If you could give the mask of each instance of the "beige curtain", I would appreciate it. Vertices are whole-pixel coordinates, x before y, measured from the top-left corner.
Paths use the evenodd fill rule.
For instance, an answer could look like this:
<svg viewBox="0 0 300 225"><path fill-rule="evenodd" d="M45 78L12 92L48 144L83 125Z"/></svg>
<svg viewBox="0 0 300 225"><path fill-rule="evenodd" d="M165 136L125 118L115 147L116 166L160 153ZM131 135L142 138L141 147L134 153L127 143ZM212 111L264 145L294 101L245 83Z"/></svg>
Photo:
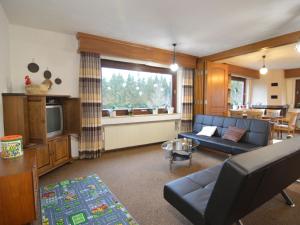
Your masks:
<svg viewBox="0 0 300 225"><path fill-rule="evenodd" d="M80 64L79 89L81 101L82 113L82 128L79 146L79 155L80 159L91 159L99 157L103 148L102 138L101 123L101 62L99 54L89 53L81 53Z"/></svg>
<svg viewBox="0 0 300 225"><path fill-rule="evenodd" d="M182 110L181 127L181 131L184 132L188 132L192 131L193 113L193 84L194 70L192 69L184 69L180 72L182 72Z"/></svg>

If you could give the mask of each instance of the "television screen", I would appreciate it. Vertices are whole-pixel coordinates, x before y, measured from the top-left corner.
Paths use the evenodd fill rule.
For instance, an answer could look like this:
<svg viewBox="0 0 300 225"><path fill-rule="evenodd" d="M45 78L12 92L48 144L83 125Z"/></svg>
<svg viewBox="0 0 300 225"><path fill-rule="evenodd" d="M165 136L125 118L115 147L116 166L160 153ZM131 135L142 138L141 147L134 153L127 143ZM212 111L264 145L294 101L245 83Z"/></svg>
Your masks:
<svg viewBox="0 0 300 225"><path fill-rule="evenodd" d="M62 127L61 108L60 106L51 106L47 107L47 133L49 134L54 132L58 132L62 131Z"/></svg>

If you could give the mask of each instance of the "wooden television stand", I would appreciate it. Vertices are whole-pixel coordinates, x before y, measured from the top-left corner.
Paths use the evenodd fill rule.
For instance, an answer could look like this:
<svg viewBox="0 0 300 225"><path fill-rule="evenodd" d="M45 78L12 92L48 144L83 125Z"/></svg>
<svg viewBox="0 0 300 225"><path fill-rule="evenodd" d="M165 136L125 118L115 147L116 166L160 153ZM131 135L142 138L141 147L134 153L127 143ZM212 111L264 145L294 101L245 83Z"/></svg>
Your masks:
<svg viewBox="0 0 300 225"><path fill-rule="evenodd" d="M36 150L37 166L37 173L40 176L70 161L71 160L70 139L70 134L80 134L81 124L80 98L72 98L66 95L28 95L21 93L2 93L3 103L3 111L4 129L5 135L9 135L18 134L23 136L24 147L31 149ZM51 103L52 104L60 104L63 108L63 134L51 138L47 137L47 122L46 105Z"/></svg>

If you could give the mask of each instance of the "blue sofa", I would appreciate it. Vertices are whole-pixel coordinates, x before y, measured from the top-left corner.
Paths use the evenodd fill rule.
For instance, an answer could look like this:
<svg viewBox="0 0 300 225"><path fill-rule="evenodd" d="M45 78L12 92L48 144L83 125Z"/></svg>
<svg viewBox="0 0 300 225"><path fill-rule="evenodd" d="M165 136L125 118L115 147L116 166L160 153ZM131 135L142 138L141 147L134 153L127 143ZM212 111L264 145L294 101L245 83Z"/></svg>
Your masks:
<svg viewBox="0 0 300 225"><path fill-rule="evenodd" d="M199 142L200 146L202 146L234 155L247 152L258 148L264 146L268 145L269 141L270 131L270 124L268 121L252 119L246 119L229 117L205 115L197 114L194 119L193 131L188 133L182 133L177 136L180 138L189 138ZM233 126L245 129L246 133L238 143L228 140L221 139L222 137L229 126ZM217 126L217 129L215 133L212 137L203 136L195 135L201 130L203 126Z"/></svg>

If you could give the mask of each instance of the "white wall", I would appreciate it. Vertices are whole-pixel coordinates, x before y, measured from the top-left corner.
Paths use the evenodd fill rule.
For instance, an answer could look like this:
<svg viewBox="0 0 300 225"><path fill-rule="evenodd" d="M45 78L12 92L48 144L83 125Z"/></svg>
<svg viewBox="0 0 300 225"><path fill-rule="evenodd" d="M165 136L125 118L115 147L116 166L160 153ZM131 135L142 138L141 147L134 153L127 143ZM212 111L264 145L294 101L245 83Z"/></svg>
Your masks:
<svg viewBox="0 0 300 225"><path fill-rule="evenodd" d="M44 30L14 25L10 25L10 67L13 86L12 84L13 92L24 92L24 76L28 74L31 78L33 82L39 84L44 80L43 73L47 68L52 72L52 77L51 79L54 84L48 94L67 94L74 97L78 96L79 55L77 52L78 44L75 35L70 35ZM27 65L33 60L40 66L40 70L36 73L30 73L27 68ZM62 85L56 85L53 80L57 77L62 79Z"/></svg>
<svg viewBox="0 0 300 225"><path fill-rule="evenodd" d="M71 35L44 30L14 25L9 25L10 45L10 65L12 84L12 92L24 92L24 76L28 74L31 78L32 82L39 84L44 80L43 73L47 68L52 72L52 79L53 84L52 88L49 92L49 94L66 94L76 98L79 94L78 88L79 74L79 66L80 56L77 52L78 42L75 35ZM36 63L40 66L40 70L36 73L30 73L27 68L28 63L32 62L33 57ZM72 154L73 158L78 156L78 143L77 138L71 137ZM56 85L53 80L57 77L62 79L62 85Z"/></svg>
<svg viewBox="0 0 300 225"><path fill-rule="evenodd" d="M287 104L286 97L286 91L287 93L286 84L286 80L284 77L284 71L282 70L271 70L265 75L261 75L261 79L253 79L251 83L252 90L251 103L253 105L261 104L266 105L280 105ZM277 95L279 99L271 99L271 95ZM273 87L272 88L271 83L278 83L278 87Z"/></svg>
<svg viewBox="0 0 300 225"><path fill-rule="evenodd" d="M0 56L0 89L1 93L6 92L7 92L7 90L10 85L10 81L9 60L9 25L8 20L4 11L0 3ZM3 113L2 102L2 98L0 95L0 136L3 136L4 132L3 131Z"/></svg>

